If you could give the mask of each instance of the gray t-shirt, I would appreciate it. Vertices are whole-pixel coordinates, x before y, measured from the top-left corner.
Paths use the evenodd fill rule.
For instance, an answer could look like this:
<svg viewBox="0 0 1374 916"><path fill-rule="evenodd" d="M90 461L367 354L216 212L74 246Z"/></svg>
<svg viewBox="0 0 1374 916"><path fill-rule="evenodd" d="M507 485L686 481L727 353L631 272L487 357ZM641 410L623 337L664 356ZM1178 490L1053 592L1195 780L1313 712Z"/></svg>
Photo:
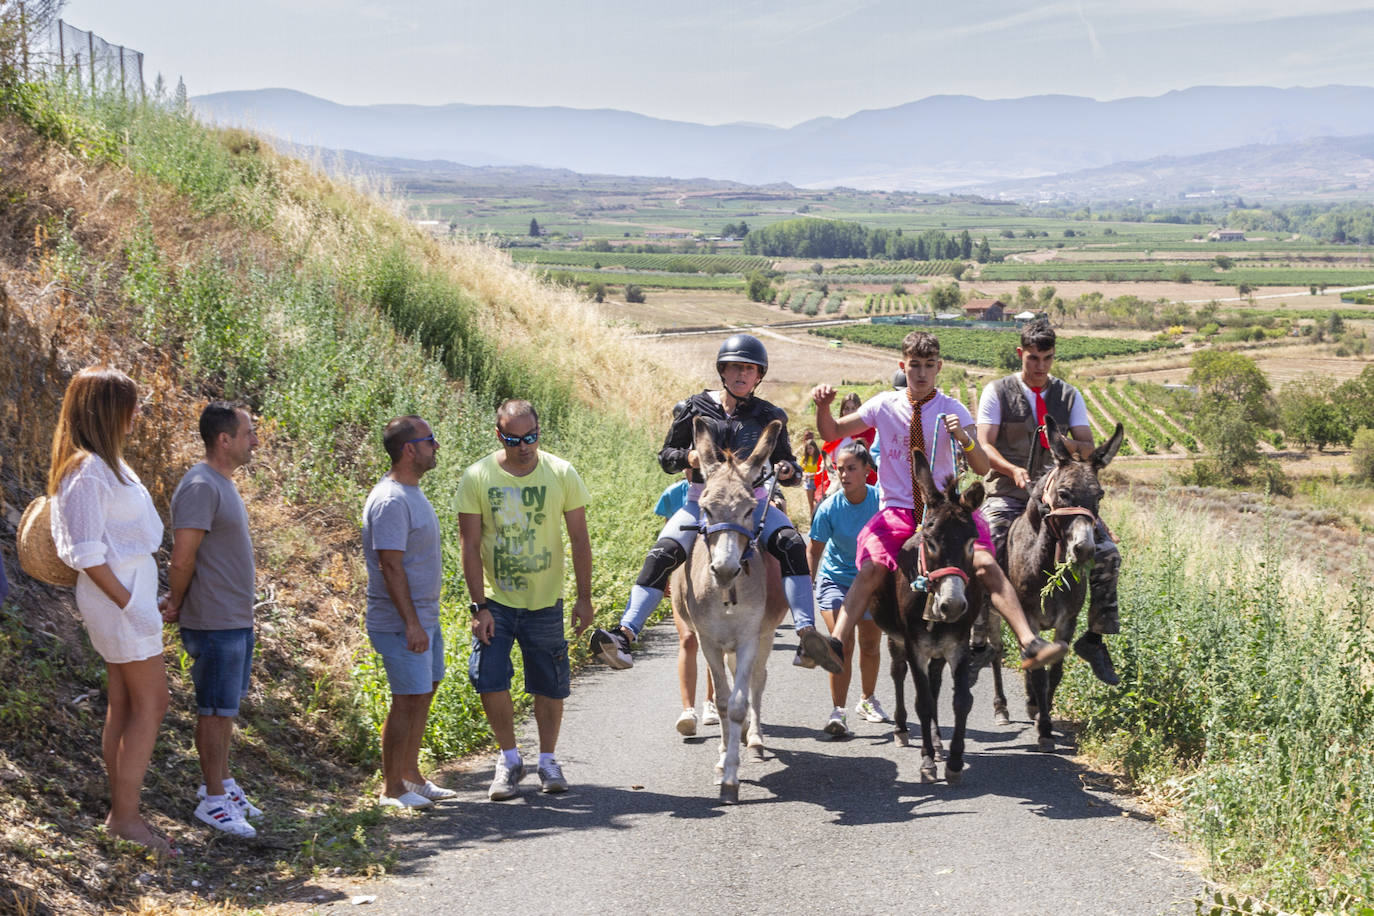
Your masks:
<svg viewBox="0 0 1374 916"><path fill-rule="evenodd" d="M194 572L181 606L180 625L189 629L219 630L252 627L255 596L255 564L246 508L233 482L202 461L189 469L176 488L171 501L172 529L196 529L206 532L197 552Z"/></svg>
<svg viewBox="0 0 1374 916"><path fill-rule="evenodd" d="M371 491L366 501L363 516L363 545L368 574L366 627L369 631L398 633L404 631L405 624L389 595L381 570L378 550L404 550L403 563L412 602L421 625L430 629L438 624L442 568L439 523L434 509L419 487L405 485L385 476Z"/></svg>

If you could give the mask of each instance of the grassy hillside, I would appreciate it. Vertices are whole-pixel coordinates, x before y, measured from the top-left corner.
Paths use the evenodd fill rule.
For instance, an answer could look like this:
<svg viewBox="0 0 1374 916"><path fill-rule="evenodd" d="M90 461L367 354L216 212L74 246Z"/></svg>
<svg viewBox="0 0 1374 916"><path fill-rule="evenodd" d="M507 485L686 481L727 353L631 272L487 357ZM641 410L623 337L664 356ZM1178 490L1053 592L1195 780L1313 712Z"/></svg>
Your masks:
<svg viewBox="0 0 1374 916"><path fill-rule="evenodd" d="M0 810L10 826L0 838L0 908L61 913L128 906L145 893L251 904L307 896L313 875L386 867L385 821L369 804L384 686L362 643L362 565L356 527L364 493L386 468L378 433L388 417L413 411L429 418L442 445L439 468L423 482L447 532L445 618L464 598L451 496L462 468L494 447L492 409L506 395L528 396L542 412L546 449L571 459L591 488L595 606L609 618L624 595L654 526L649 509L665 479L653 460L662 419L684 385L573 295L544 286L480 244L440 245L413 232L390 203L269 150L247 134L212 131L167 109L85 100L40 86L10 86L0 100L0 347L0 478L9 517L0 531L14 592L0 615ZM242 397L260 414L263 446L241 482L252 516L260 575L259 666L234 757L240 779L270 802L267 826L246 852L190 824L197 782L187 661L173 632L166 639L174 706L154 757L145 797L153 821L188 853L176 864L158 867L95 829L105 811L99 756L103 668L81 633L67 595L26 580L13 561L13 512L41 489L60 393L73 370L97 360L125 368L152 396L129 456L164 512L175 481L196 456L195 416L208 397ZM439 761L470 751L489 741L477 701L462 676L466 639L453 629L449 677L436 700L426 751Z"/></svg>

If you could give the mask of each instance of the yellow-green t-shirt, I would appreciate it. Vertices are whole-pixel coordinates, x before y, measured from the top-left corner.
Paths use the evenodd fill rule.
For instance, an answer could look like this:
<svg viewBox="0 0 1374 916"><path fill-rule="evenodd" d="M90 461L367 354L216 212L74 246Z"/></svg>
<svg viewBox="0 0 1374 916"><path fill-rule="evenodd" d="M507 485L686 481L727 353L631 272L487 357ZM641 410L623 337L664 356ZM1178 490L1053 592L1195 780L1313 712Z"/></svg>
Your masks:
<svg viewBox="0 0 1374 916"><path fill-rule="evenodd" d="M509 607L535 610L550 607L562 596L564 576L563 514L586 506L590 496L580 476L567 461L540 450L535 470L521 478L505 472L497 462L498 451L469 466L461 477L456 500L458 512L482 516L481 550L486 597Z"/></svg>

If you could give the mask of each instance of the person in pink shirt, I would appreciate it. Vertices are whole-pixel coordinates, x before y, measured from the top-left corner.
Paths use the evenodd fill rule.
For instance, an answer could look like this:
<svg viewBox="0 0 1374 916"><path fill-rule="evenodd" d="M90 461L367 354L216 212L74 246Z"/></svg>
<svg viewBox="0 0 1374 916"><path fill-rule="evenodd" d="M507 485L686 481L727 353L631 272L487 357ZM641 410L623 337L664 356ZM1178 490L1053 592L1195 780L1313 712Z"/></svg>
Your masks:
<svg viewBox="0 0 1374 916"><path fill-rule="evenodd" d="M951 436L975 473L986 474L990 462L973 433L973 419L962 403L938 390L935 383L942 366L938 339L927 331L913 331L903 340L901 368L907 376L907 389L881 392L838 420L831 413L835 389L822 383L813 390L818 432L825 440L857 435L870 427L876 429L883 453L879 465L880 510L858 535L857 574L838 617L833 636L844 641L874 594L886 585L896 568L901 546L918 530L920 519L919 491L913 487L910 452L918 447L926 456L937 485L942 488L958 473L948 441ZM974 549L974 568L996 611L1008 622L1022 648L1023 668L1041 667L1063 659L1069 649L1065 643L1045 641L1030 628L1016 595L996 561L995 550L986 522L975 512L979 534Z"/></svg>

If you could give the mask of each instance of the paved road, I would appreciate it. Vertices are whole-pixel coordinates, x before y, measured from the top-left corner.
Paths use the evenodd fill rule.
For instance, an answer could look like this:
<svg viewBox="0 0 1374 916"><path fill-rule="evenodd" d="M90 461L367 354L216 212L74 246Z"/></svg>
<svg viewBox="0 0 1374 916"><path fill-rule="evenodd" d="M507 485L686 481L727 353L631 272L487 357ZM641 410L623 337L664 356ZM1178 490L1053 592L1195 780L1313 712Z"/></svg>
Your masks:
<svg viewBox="0 0 1374 916"><path fill-rule="evenodd" d="M718 728L686 741L672 729L678 712L673 630L660 625L630 671L594 670L575 679L559 750L572 790L561 796L542 796L529 776L521 799L497 804L485 800L491 765L448 776L462 797L428 813L397 820L393 834L403 846L395 876L352 893L376 894L367 914L552 913L811 913L823 909L859 913L1058 914L1188 914L1203 883L1169 835L1095 784L1091 774L1065 756L1036 754L1026 719L1000 729L990 722L990 676L976 686L969 763L961 786L919 783L919 746L896 747L888 726L852 721L853 737L832 741L818 731L830 711L824 673L790 666L795 640L790 627L778 631L764 707L767 760L742 763L741 805L720 807L712 781ZM532 722L520 738L527 755L537 750ZM879 699L890 700L893 690L885 672L879 682ZM1015 695L1011 709L1022 712L1025 701ZM347 898L333 906L355 912Z"/></svg>

